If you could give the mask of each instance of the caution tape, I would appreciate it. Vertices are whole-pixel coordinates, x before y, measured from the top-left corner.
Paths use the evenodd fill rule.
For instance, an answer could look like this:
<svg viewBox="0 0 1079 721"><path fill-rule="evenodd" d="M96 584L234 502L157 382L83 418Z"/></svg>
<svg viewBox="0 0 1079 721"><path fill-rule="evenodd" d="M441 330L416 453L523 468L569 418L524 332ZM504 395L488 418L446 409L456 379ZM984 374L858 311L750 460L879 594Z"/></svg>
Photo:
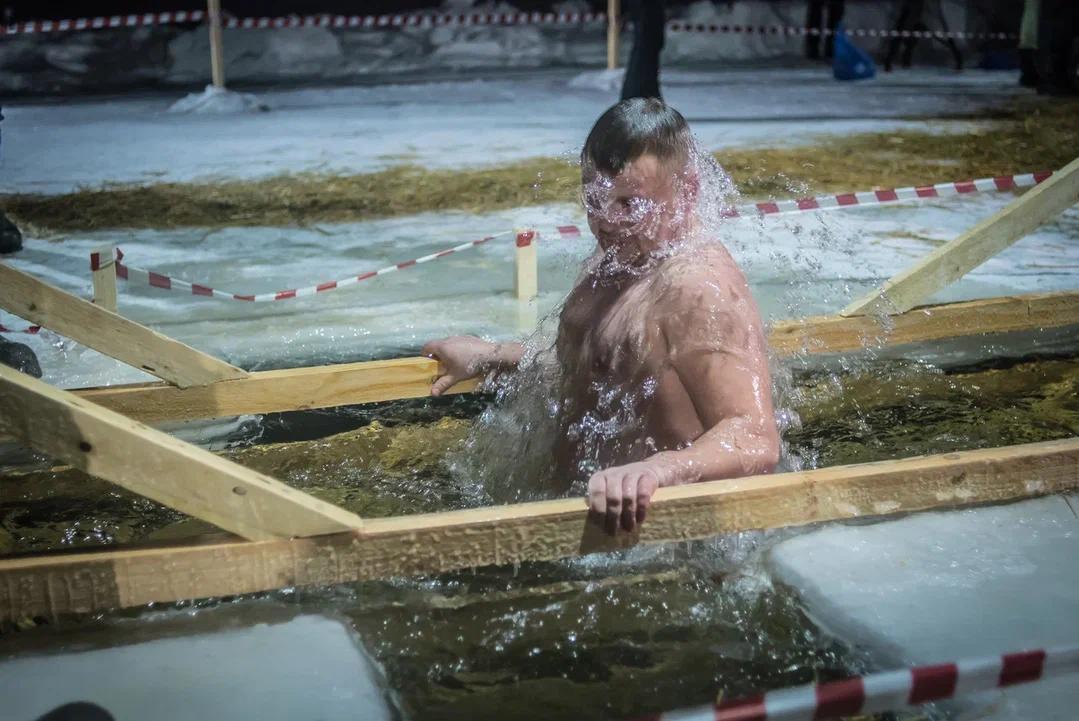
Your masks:
<svg viewBox="0 0 1079 721"><path fill-rule="evenodd" d="M644 717L640 721L806 721L891 712L972 693L1003 688L1079 671L1079 645L969 659L957 662L914 667L909 669L862 676L826 683L774 691L753 697Z"/></svg>
<svg viewBox="0 0 1079 721"><path fill-rule="evenodd" d="M337 280L333 280L308 286L258 294L236 293L182 280L168 275L136 267L123 262L124 254L120 249L114 249L114 261L117 277L132 284L182 292L197 296L248 302L271 302L311 296L354 285L360 282L430 262L483 245L497 238L515 234L517 247L529 246L541 231L529 230L525 231L508 231L474 240L414 259L403 261L377 270L369 271ZM566 238L579 236L581 232L577 226L558 226L542 234ZM91 270L98 270L108 266L109 259L101 257L99 253L92 253L91 258Z"/></svg>
<svg viewBox="0 0 1079 721"><path fill-rule="evenodd" d="M606 23L607 17L605 13L554 12L518 12L514 13L459 13L360 15L295 15L271 17L238 17L223 15L222 27L240 29L261 29L311 27L356 29L374 29L461 26L582 25ZM770 36L831 36L842 32L855 37L922 39L1013 40L1018 39L1017 33L1001 33L925 30L847 28L841 31L827 28L769 25L698 23L672 21L667 24L668 31L688 33L736 34ZM3 32L8 35L140 27L201 22L208 16L204 10L193 10L54 20L32 20L3 26Z"/></svg>
<svg viewBox="0 0 1079 721"><path fill-rule="evenodd" d="M1019 38L1017 33L999 33L928 30L845 28L841 30L825 28L772 25L755 25L673 22L667 24L667 30L671 32L723 34L800 37L808 36L827 37L841 34L857 37L916 39L1015 40Z"/></svg>
<svg viewBox="0 0 1079 721"><path fill-rule="evenodd" d="M36 335L42 330L42 326L34 325L24 328L16 329L0 324L0 334L6 333L9 334L13 334L18 333Z"/></svg>

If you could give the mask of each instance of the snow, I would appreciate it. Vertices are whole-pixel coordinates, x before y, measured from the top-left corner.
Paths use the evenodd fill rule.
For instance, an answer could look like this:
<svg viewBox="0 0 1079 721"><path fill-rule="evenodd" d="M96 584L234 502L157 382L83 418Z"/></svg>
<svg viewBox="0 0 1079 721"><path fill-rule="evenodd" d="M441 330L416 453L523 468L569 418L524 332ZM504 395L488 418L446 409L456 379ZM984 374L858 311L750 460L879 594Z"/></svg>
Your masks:
<svg viewBox="0 0 1079 721"><path fill-rule="evenodd" d="M144 618L140 626L138 642L101 647L102 630L67 631L63 639L68 650L39 655L10 649L0 660L0 695L4 700L4 718L13 721L31 721L64 704L81 701L97 704L119 719L153 718L158 721L252 719L289 721L299 718L316 718L328 721L363 720L380 721L394 718L385 699L381 678L344 624L329 617L309 615L276 622L213 629L214 619L222 614L204 610L197 614L170 614L162 618Z"/></svg>
<svg viewBox="0 0 1079 721"><path fill-rule="evenodd" d="M617 98L618 90L608 81L606 90L573 86L579 70L534 70L515 77L359 87L259 91L259 98L272 112L241 115L179 115L166 112L176 96L150 96L4 106L3 147L0 162L0 193L60 193L107 183L141 183L259 177L300 172L352 173L370 171L406 162L432 167L480 166L542 155L574 158L593 121ZM907 118L945 113L976 113L1020 93L1014 73L971 71L961 74L931 69L905 71L854 85L835 82L826 66L803 66L785 69L672 70L663 74L664 96L688 118L705 148L806 142L818 136L929 126ZM955 121L954 127L972 127L973 123Z"/></svg>
<svg viewBox="0 0 1079 721"><path fill-rule="evenodd" d="M779 579L797 590L813 619L839 637L866 650L881 669L949 661L1079 642L1079 515L1079 494L1068 497L1050 497L991 508L920 514L899 520L865 525L835 524L781 543L770 551L770 565ZM955 703L961 719L1071 721L1079 694L1079 677L1073 675L1046 682L963 699Z"/></svg>
<svg viewBox="0 0 1079 721"><path fill-rule="evenodd" d="M168 108L168 112L172 113L213 114L230 114L265 111L269 108L259 101L254 95L229 91L209 84L202 93L192 93L179 100Z"/></svg>

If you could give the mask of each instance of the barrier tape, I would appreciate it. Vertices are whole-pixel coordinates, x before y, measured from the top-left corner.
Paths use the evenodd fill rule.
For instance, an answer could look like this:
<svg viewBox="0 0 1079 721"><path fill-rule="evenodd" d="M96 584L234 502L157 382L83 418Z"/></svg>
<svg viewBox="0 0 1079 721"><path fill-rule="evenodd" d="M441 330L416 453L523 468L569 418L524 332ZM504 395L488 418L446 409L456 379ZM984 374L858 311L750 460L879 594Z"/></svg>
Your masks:
<svg viewBox="0 0 1079 721"><path fill-rule="evenodd" d="M401 14L389 15L320 15L269 17L222 17L222 25L227 28L254 29L305 27L350 28L383 28L457 26L488 26L585 24L606 22L606 15L602 13L522 13ZM3 29L7 35L189 23L201 22L207 16L203 10L58 20L36 20L8 25Z"/></svg>
<svg viewBox="0 0 1079 721"><path fill-rule="evenodd" d="M607 18L605 13L561 13L520 12L514 13L399 14L387 15L297 15L273 17L222 17L222 25L227 28L258 29L306 27L379 29L413 27L549 25L573 25L606 23ZM9 35L191 23L201 22L207 15L203 10L194 10L58 20L34 20L5 26L4 33ZM832 36L840 32L832 29L790 26L699 23L672 21L666 26L670 32L783 36ZM847 28L844 33L857 37L926 39L1015 40L1019 36L1014 33L980 33L957 31Z"/></svg>
<svg viewBox="0 0 1079 721"><path fill-rule="evenodd" d="M739 34L777 36L808 36L827 37L844 33L849 36L880 38L929 39L1008 40L1017 40L1019 36L1014 33L990 33L976 32L891 29L846 28L842 31L828 28L814 28L772 25L741 25L702 23L689 23L678 21L673 21L667 24L668 31L675 32L722 34Z"/></svg>
<svg viewBox="0 0 1079 721"><path fill-rule="evenodd" d="M1033 650L874 674L821 684L779 690L749 698L644 717L637 721L807 721L894 711L981 691L987 691L1040 680L1060 675L1079 672L1079 646L1072 645L1043 650Z"/></svg>
<svg viewBox="0 0 1079 721"><path fill-rule="evenodd" d="M723 214L728 218L748 218L887 204L910 200L956 196L980 192L1004 191L1035 186L1051 176L1052 171L1030 173L928 185L811 197L793 200L755 203L732 207ZM98 253L92 253L90 259L91 271L99 270L115 260L117 277L130 283L167 290L176 290L200 296L249 302L269 302L310 296L352 285L365 280L436 260L452 254L471 249L514 231L508 231L471 241L418 258L346 278L305 287L260 294L236 293L182 280L160 273L122 263L123 253L117 248L113 259L102 259ZM516 233L517 247L529 245L537 235L550 235L563 238L582 237L583 231L578 225L562 225L545 232L529 231Z"/></svg>
<svg viewBox="0 0 1079 721"><path fill-rule="evenodd" d="M3 32L8 35L104 29L126 27L124 28L201 22L205 16L205 12L201 10L183 11L94 17L88 18L54 20L35 20L12 24L5 26Z"/></svg>
<svg viewBox="0 0 1079 721"><path fill-rule="evenodd" d="M42 327L37 325L33 325L26 328L18 329L11 328L0 324L0 333L4 333L13 334L18 333L36 335L42 330Z"/></svg>
<svg viewBox="0 0 1079 721"><path fill-rule="evenodd" d="M468 242L418 258L397 263L378 270L370 271L338 280L330 281L310 286L260 294L235 293L181 280L167 275L132 266L122 262L124 255L119 248L113 250L117 277L130 283L168 290L176 290L200 296L249 302L270 302L311 296L353 285L362 281L419 265L480 246L499 237L515 234L517 247L529 246L539 233L533 230L525 231L507 231ZM581 232L577 226L559 226L548 232L564 238L580 236ZM92 253L91 258L91 270L98 270L108 265L108 259L102 259L98 253Z"/></svg>

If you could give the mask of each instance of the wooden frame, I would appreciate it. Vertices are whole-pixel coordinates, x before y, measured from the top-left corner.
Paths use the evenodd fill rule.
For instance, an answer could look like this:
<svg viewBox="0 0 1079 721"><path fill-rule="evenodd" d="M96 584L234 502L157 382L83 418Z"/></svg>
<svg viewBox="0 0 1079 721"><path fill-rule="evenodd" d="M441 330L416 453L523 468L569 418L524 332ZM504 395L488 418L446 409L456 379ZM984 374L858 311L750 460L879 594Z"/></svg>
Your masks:
<svg viewBox="0 0 1079 721"><path fill-rule="evenodd" d="M336 506L314 498L287 485L149 427L0 364L0 431L5 431L36 450L151 499L249 539L265 539L328 533L361 527L361 518Z"/></svg>
<svg viewBox="0 0 1079 721"><path fill-rule="evenodd" d="M889 279L883 286L851 304L840 313L844 316L867 314L891 314L905 312L1011 245L1079 201L1079 157L1046 180L1024 194L1001 210L952 241L935 250L907 269Z"/></svg>
<svg viewBox="0 0 1079 721"><path fill-rule="evenodd" d="M890 515L984 503L995 503L1079 489L1079 437L1065 440L664 488L656 492L649 518L635 535L607 536L588 518L584 499L569 499L366 521L362 530L316 537L254 542L227 541L194 545L65 554L55 553L0 560L0 622L13 622L29 617L56 619L66 615L199 598L237 595L295 586L335 584L380 577L444 572L478 566L555 559L634 545L710 537L745 530L793 526L840 519Z"/></svg>
<svg viewBox="0 0 1079 721"><path fill-rule="evenodd" d="M104 354L152 374L182 388L247 377L245 371L87 301L67 293L0 262L0 307L22 318L55 331Z"/></svg>
<svg viewBox="0 0 1079 721"><path fill-rule="evenodd" d="M428 396L439 367L435 361L419 357L381 361L256 372L245 378L181 390L163 383L123 385L77 390L79 396L143 422L176 421L254 413L281 412ZM923 307L889 319L890 327L883 327L875 317L820 316L774 324L769 341L779 354L844 352L870 346L894 345L973 335L1066 326L1079 323L1079 292L1024 295ZM455 385L449 393L466 393L477 388L474 380Z"/></svg>

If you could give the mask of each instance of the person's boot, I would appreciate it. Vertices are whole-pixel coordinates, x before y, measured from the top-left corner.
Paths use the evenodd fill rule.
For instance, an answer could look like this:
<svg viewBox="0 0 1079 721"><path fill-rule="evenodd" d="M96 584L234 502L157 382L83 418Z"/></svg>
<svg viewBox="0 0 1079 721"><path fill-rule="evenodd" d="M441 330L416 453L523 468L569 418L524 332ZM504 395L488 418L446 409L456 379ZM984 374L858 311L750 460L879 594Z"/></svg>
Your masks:
<svg viewBox="0 0 1079 721"><path fill-rule="evenodd" d="M0 211L0 254L13 253L22 249L22 235L17 226L13 223Z"/></svg>

